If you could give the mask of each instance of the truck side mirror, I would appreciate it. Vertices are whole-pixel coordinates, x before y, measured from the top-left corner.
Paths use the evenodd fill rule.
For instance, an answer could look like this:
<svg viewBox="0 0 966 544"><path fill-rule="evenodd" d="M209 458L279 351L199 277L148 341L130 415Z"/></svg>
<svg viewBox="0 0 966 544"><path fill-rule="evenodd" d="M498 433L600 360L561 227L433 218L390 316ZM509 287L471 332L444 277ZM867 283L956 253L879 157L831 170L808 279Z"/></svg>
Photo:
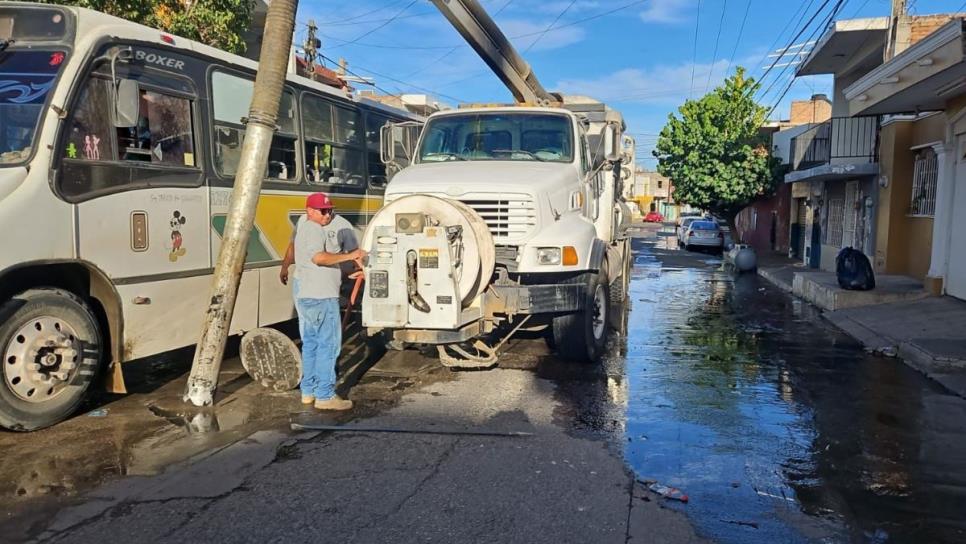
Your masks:
<svg viewBox="0 0 966 544"><path fill-rule="evenodd" d="M620 160L622 143L619 132L619 127L613 123L608 123L603 130L603 139L604 157L606 161L613 162Z"/></svg>
<svg viewBox="0 0 966 544"><path fill-rule="evenodd" d="M388 165L394 162L396 145L395 143L394 136L393 125L388 123L380 128L380 156L381 160L384 164Z"/></svg>
<svg viewBox="0 0 966 544"><path fill-rule="evenodd" d="M114 107L115 111L114 122L115 127L126 128L136 127L139 115L140 93L138 82L134 80L126 79L122 79L118 81L115 94L115 102Z"/></svg>

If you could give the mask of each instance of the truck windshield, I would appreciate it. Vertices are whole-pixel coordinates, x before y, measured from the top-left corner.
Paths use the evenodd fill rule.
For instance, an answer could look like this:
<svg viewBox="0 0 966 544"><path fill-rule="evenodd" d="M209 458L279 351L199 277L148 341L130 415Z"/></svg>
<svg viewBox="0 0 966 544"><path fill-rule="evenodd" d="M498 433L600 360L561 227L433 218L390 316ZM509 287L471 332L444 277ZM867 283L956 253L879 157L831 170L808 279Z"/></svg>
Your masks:
<svg viewBox="0 0 966 544"><path fill-rule="evenodd" d="M428 122L418 155L420 162L433 162L455 160L477 160L571 162L574 156L573 134L570 118L564 115L532 113L470 113L441 116Z"/></svg>
<svg viewBox="0 0 966 544"><path fill-rule="evenodd" d="M0 52L0 167L24 162L29 156L33 147L39 119L52 89L58 72L65 60L65 50L25 50L7 49Z"/></svg>

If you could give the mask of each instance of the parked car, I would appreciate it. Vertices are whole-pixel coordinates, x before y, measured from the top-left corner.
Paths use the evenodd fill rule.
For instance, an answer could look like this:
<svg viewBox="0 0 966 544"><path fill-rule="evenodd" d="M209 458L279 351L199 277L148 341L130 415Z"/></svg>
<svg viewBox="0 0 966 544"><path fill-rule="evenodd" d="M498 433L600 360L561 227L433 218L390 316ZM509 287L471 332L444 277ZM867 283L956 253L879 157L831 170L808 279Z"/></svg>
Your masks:
<svg viewBox="0 0 966 544"><path fill-rule="evenodd" d="M699 219L690 221L687 227L682 227L683 235L679 237L679 241L684 248L688 250L698 247L721 249L724 247L724 233L718 223L714 221L705 220Z"/></svg>
<svg viewBox="0 0 966 544"><path fill-rule="evenodd" d="M644 218L644 222L652 222L663 223L664 219L663 215L656 211L649 211Z"/></svg>
<svg viewBox="0 0 966 544"><path fill-rule="evenodd" d="M679 218L677 222L676 230L675 234L678 239L678 243L679 247L684 247L684 236L691 223L697 220L703 219L700 217L691 216L687 217Z"/></svg>

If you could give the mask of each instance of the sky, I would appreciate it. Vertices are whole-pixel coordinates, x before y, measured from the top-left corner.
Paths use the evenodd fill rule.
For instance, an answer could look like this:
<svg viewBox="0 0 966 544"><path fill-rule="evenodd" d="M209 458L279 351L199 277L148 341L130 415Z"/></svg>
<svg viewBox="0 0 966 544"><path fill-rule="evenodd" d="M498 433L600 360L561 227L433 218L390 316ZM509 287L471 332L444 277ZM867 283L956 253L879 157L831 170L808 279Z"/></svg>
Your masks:
<svg viewBox="0 0 966 544"><path fill-rule="evenodd" d="M668 116L687 99L701 97L741 66L762 83L758 101L773 111L771 118L788 118L790 100L805 99L816 93L831 94L831 76L793 78L794 66L782 66L797 59L793 53L780 58L770 56L780 49L813 41L821 36L826 19L839 0L540 0L481 0L486 9L530 65L546 90L593 96L623 113L630 134L636 139L638 164L652 168L656 165L650 152ZM513 97L429 0L300 0L295 43L304 42L308 21L315 20L322 43L321 53L334 61L345 57L351 72L371 78L381 92L430 94L453 107L462 102L511 102ZM835 20L889 15L891 0L844 0ZM966 11L966 0L909 0L909 12L915 15ZM804 24L818 11L811 25Z"/></svg>

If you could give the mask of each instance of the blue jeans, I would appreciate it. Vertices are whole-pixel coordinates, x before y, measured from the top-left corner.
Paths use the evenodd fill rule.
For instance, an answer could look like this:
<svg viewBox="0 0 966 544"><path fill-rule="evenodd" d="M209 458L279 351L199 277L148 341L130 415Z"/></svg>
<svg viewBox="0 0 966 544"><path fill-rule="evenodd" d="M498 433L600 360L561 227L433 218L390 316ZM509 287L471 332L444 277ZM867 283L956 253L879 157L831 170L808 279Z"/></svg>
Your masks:
<svg viewBox="0 0 966 544"><path fill-rule="evenodd" d="M336 362L341 349L342 335L338 298L314 299L297 298L300 334L302 341L302 361L303 375L300 387L303 396L313 396L317 399L323 400L335 397Z"/></svg>

